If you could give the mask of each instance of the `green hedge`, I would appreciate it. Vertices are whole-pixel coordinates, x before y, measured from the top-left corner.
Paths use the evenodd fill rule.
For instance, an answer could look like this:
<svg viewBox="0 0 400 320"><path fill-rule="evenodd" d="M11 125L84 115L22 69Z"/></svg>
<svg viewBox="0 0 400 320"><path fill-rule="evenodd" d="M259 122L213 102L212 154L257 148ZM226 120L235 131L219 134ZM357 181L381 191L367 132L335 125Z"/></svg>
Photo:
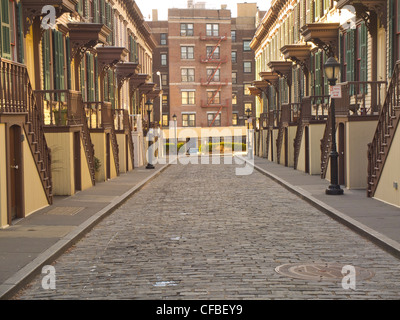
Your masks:
<svg viewBox="0 0 400 320"><path fill-rule="evenodd" d="M246 145L245 143L231 142L226 142L222 141L219 143L209 143L203 146L209 147L208 148L208 152L217 151L218 147L219 148L218 152L219 151L223 152L226 148L227 149L231 151L236 151L240 150L242 151L246 151ZM201 145L199 149L201 152L203 145Z"/></svg>

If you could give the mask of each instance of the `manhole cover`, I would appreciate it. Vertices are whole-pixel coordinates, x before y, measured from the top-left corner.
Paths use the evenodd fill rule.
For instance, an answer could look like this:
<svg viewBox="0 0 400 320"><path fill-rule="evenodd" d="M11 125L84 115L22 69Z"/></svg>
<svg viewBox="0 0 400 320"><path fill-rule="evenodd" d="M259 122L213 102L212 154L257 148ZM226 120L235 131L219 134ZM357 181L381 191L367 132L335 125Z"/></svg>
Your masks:
<svg viewBox="0 0 400 320"><path fill-rule="evenodd" d="M275 270L278 273L289 277L306 280L317 281L341 281L347 272L342 273L343 267L346 265L335 263L301 263L297 264L286 264L276 267ZM374 273L368 270L359 267L355 267L355 278L358 280L366 280L372 278L374 275Z"/></svg>

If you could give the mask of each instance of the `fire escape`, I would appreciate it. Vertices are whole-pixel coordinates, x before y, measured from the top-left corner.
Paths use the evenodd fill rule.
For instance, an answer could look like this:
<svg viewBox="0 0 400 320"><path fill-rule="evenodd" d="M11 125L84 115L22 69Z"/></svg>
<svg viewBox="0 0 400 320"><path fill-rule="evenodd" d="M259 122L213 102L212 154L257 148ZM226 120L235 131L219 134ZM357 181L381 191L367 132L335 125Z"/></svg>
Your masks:
<svg viewBox="0 0 400 320"><path fill-rule="evenodd" d="M221 59L220 53L218 56L214 56L214 55L222 42L227 40L227 36L204 36L200 35L201 40L213 41L217 41L216 45L213 48L207 55L206 58L201 58L201 63L216 65L216 66L212 71L205 82L202 81L202 85L207 87L210 86L218 86L217 90L214 91L211 97L207 99L207 104L205 105L202 104L202 107L208 108L213 107L219 107L219 109L215 115L210 125L211 128L221 111L223 107L227 107L229 102L228 98L225 105L221 103L215 104L214 100L221 91L222 87L227 85L229 81L221 82L221 78L214 82L214 77L220 69L222 65L227 62L227 58L225 57Z"/></svg>

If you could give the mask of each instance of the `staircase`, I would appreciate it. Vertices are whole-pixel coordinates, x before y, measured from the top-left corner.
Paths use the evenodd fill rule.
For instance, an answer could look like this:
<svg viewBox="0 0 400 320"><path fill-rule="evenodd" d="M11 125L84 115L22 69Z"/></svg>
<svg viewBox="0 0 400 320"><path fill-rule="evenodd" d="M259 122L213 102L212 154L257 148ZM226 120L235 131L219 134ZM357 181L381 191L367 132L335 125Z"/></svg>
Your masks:
<svg viewBox="0 0 400 320"><path fill-rule="evenodd" d="M119 165L119 147L117 141L116 134L114 126L112 126L111 129L111 141L112 151L113 153L116 170L117 176L120 174Z"/></svg>
<svg viewBox="0 0 400 320"><path fill-rule="evenodd" d="M42 117L41 111L37 104L34 92L32 88L26 66L15 62L0 58L0 114L16 114L21 113L26 115L24 127L25 134L31 151L49 204L52 204L53 199L52 190L51 161L51 150L48 148L44 133Z"/></svg>
<svg viewBox="0 0 400 320"><path fill-rule="evenodd" d="M327 169L329 161L329 156L331 149L332 134L331 132L332 128L331 119L331 113L329 108L328 112L328 116L326 122L325 130L324 132L323 139L321 139L321 179L325 179L327 171Z"/></svg>
<svg viewBox="0 0 400 320"><path fill-rule="evenodd" d="M134 170L134 146L132 136L132 131L129 119L129 112L126 110L124 110L123 117L123 121L125 130L127 131L129 148L130 155L131 157L132 167Z"/></svg>
<svg viewBox="0 0 400 320"><path fill-rule="evenodd" d="M311 98L309 97L303 97L300 109L300 113L297 126L296 135L294 141L294 168L296 171L298 163L298 162L301 146L302 136L303 136L305 124L310 122L311 116Z"/></svg>
<svg viewBox="0 0 400 320"><path fill-rule="evenodd" d="M285 129L282 123L280 122L278 130L278 136L276 141L277 149L277 163L280 164L281 150L282 150L283 138Z"/></svg>
<svg viewBox="0 0 400 320"><path fill-rule="evenodd" d="M269 149L270 137L271 131L268 127L267 131L266 146L266 157L268 160L269 153Z"/></svg>
<svg viewBox="0 0 400 320"><path fill-rule="evenodd" d="M386 159L388 154L399 122L400 116L400 62L396 64L388 89L386 97L379 118L376 130L372 141L368 146L368 176L367 180L368 184L367 189L367 197L373 197L374 195L385 164Z"/></svg>

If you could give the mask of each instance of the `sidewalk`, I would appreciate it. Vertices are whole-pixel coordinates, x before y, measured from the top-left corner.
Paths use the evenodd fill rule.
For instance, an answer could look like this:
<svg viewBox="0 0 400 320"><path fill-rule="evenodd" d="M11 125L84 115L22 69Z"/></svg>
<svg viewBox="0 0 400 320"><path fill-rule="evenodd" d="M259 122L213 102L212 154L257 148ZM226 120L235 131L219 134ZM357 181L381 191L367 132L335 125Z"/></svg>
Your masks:
<svg viewBox="0 0 400 320"><path fill-rule="evenodd" d="M344 189L344 195L340 196L330 196L325 194L325 189L330 185L329 181L321 179L320 176L310 175L269 161L269 160L255 156L254 159L254 168L283 186L290 191L296 194L327 214L373 242L396 257L400 258L400 208L395 207L372 198L367 198L365 190L352 190ZM237 156L244 161L249 159Z"/></svg>
<svg viewBox="0 0 400 320"><path fill-rule="evenodd" d="M140 189L148 182L169 166L167 165L156 164L154 170L147 170L143 167L136 168L132 171L122 174L118 177L106 182L98 183L93 187L68 197L54 197L53 205L36 212L24 219L7 228L0 231L0 300L9 298L25 285L34 276L40 273L43 266L50 263L81 238L102 219L109 214L127 199L131 195Z"/></svg>

